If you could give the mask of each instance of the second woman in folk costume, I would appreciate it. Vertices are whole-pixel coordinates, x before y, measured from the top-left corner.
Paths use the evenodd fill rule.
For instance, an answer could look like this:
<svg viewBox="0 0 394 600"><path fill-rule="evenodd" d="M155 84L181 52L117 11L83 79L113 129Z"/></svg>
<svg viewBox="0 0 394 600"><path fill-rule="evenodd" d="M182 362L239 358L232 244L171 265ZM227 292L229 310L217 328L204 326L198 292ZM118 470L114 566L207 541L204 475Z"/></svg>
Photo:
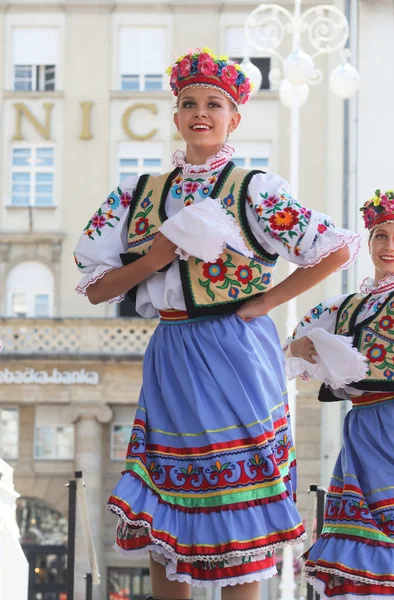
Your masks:
<svg viewBox="0 0 394 600"><path fill-rule="evenodd" d="M231 160L234 149L225 142L241 121L238 106L247 102L251 85L239 66L207 49L187 53L170 68L170 83L178 102L174 121L186 144L186 152L175 152L173 172L158 176L129 177L112 192L90 220L75 250L76 262L84 277L77 289L95 303L120 301L130 289L141 317L161 317L144 357L143 384L122 476L107 505L119 517L115 550L131 557L150 552L152 587L154 599L190 599L192 586L223 586L222 598L260 599L259 580L276 574L274 549L303 538L304 528L294 502L296 483L295 456L289 418L285 379L280 346L274 324L267 315L268 311L307 289L355 257L359 237L347 231L335 229L328 217L305 208L289 196L287 183L277 175L237 168ZM302 267L281 284L270 288L274 267L279 256ZM209 260L209 248L228 226L231 243ZM186 244L172 243L158 231L169 232L175 228Z"/></svg>
<svg viewBox="0 0 394 600"><path fill-rule="evenodd" d="M289 346L288 369L293 370L292 363L302 372L300 358L316 364L307 367L312 373L322 359L308 336L316 328L350 339L366 363L364 372L338 389L335 381L321 389L320 400L351 398L353 405L345 420L342 449L334 469L327 496L324 526L321 536L305 555L305 566L308 579L323 598L341 600L394 600L394 348L394 190L382 194L378 189L374 197L362 207L365 224L370 231L369 248L375 271L374 277L363 282L360 293L338 296L320 304L307 314L297 327ZM335 362L340 366L344 359L343 351L336 349Z"/></svg>

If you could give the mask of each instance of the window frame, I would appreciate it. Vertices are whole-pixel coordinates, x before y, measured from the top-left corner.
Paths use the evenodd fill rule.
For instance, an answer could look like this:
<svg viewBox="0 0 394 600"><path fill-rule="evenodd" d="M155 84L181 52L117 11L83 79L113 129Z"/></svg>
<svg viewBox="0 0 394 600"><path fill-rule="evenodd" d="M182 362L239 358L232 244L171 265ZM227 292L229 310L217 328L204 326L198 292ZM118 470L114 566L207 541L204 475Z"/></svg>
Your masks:
<svg viewBox="0 0 394 600"><path fill-rule="evenodd" d="M0 412L3 410L15 410L17 416L16 439L16 452L15 456L10 457L5 455L2 444L0 442L0 456L7 460L18 460L19 456L19 451L20 429L20 407L16 405L0 405ZM1 431L1 423L2 419L0 417L0 433ZM1 434L0 439L1 441Z"/></svg>
<svg viewBox="0 0 394 600"><path fill-rule="evenodd" d="M7 206L15 208L49 208L51 209L56 207L56 144L35 144L17 143L11 145L10 162L9 205ZM13 202L14 195L13 190L14 181L13 176L17 173L29 173L29 199L28 203L20 204ZM37 194L36 187L39 183L37 181L37 175L48 173L52 175L52 202L49 204L36 204L36 198L41 194ZM43 166L36 167L37 157L37 151L41 149L53 149L53 163L51 167ZM14 164L14 150L23 150L28 148L31 152L29 160L35 166L27 165L20 166Z"/></svg>
<svg viewBox="0 0 394 600"><path fill-rule="evenodd" d="M121 188L121 182L128 177L133 176L139 177L144 174L148 173L152 175L158 175L163 173L163 146L160 142L144 143L144 146L139 142L127 142L118 144L117 153L117 180ZM127 167L121 167L121 160L130 160L137 161L137 164L128 170ZM144 166L144 161L148 161L151 160L156 160L161 162L158 166ZM121 179L122 173L126 176ZM142 146L137 148L137 144ZM158 152L160 146L161 153Z"/></svg>
<svg viewBox="0 0 394 600"><path fill-rule="evenodd" d="M60 424L52 425L48 424L44 425L37 425L35 422L34 429L33 452L33 456L34 460L41 461L59 461L63 462L72 461L75 459L75 427L73 424L69 424L59 425ZM57 457L58 452L57 435L58 429L64 429L67 428L71 429L73 434L72 455L68 457ZM52 444L52 452L51 456L39 456L36 451L38 446L37 447L38 429L50 429L54 432L54 436Z"/></svg>
<svg viewBox="0 0 394 600"><path fill-rule="evenodd" d="M130 438L133 427L133 423L128 424L117 422L119 421L111 422L110 445L110 460L115 462L124 461L125 459L127 448ZM128 428L129 434L129 440L124 448L124 452L122 457L116 457L114 453L115 447L115 427L121 427Z"/></svg>
<svg viewBox="0 0 394 600"><path fill-rule="evenodd" d="M44 67L44 72L46 66L55 66L55 85L54 90L45 90L36 85L32 86L31 92L52 92L62 90L64 85L64 60L65 38L65 15L45 12L38 12L34 13L22 13L8 14L6 19L5 26L6 43L5 46L5 60L6 64L5 73L5 89L22 93L29 94L30 92L26 90L16 90L15 85L15 70L16 62L19 58L18 65L25 66L31 66L34 72L33 77L36 82L36 75L37 67ZM40 30L53 30L53 34L56 38L56 49L48 56L46 49L39 55L28 57L23 62L21 58L13 52L17 47L14 40L14 36L19 29Z"/></svg>

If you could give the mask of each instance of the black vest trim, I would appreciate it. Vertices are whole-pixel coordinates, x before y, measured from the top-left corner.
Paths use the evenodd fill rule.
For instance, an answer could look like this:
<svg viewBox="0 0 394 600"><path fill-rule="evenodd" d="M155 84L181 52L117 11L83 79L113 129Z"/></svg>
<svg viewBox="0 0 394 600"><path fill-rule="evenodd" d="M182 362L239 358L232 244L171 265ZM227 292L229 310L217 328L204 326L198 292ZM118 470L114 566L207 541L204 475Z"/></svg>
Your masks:
<svg viewBox="0 0 394 600"><path fill-rule="evenodd" d="M342 401L345 399L337 397L336 397L332 389L327 386L324 384L321 385L318 395L318 400L321 402L335 402Z"/></svg>

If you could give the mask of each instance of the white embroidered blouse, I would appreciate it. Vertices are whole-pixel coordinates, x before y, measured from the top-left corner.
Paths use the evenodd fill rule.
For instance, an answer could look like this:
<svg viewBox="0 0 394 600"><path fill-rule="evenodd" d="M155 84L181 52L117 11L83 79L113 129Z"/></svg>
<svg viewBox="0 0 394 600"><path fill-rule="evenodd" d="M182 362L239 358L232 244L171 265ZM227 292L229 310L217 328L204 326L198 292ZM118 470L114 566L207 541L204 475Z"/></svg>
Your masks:
<svg viewBox="0 0 394 600"><path fill-rule="evenodd" d="M347 230L335 228L328 215L305 208L290 196L288 183L278 175L260 173L253 176L249 184L246 211L248 222L257 240L268 253L280 255L284 259L306 268L317 264L327 255L345 245L349 247L351 256L344 269L354 260L360 245L360 236ZM75 261L83 277L76 289L78 293L86 295L86 288L113 269L123 266L119 255L127 251L128 217L130 200L138 182L138 176L133 176L122 181L119 187L122 193L112 192L93 216L80 238L75 250ZM178 150L174 155L174 165L181 168L181 172L173 181L165 203L166 214L170 218L185 206L200 202L209 196L221 171L231 158L234 148L227 143L217 155L210 157L204 165L191 165L186 162L185 153ZM136 310L143 318L158 316L158 311L171 309L186 310L179 271L177 258L166 272L151 275L138 286L136 301ZM110 302L121 302L125 296L118 296Z"/></svg>
<svg viewBox="0 0 394 600"><path fill-rule="evenodd" d="M291 341L299 339L307 335L314 329L321 328L330 334L334 334L336 326L337 314L341 305L349 295L347 294L340 294L320 303L308 312L297 325L291 337L287 339L284 346L284 350L286 351ZM394 274L391 274L376 283L374 279L368 278L363 281L360 287L360 292L366 296L371 294L370 298L357 316L356 323L357 324L374 315L385 302L387 298L394 290ZM286 356L286 368L288 377L293 378L299 376L304 379L308 379L300 368L301 362L298 358ZM342 393L338 391L336 395L346 398L350 395L359 395L365 393L349 386L344 386ZM341 360L341 352L336 350L335 360L340 364ZM392 375L394 378L394 370Z"/></svg>

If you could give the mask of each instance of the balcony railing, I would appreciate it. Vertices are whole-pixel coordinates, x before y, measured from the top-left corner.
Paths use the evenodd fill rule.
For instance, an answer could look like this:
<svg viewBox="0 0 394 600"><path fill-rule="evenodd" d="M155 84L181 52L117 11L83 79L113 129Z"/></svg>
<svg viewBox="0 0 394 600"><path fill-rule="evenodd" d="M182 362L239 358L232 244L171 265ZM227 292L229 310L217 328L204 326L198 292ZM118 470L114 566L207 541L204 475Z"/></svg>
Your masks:
<svg viewBox="0 0 394 600"><path fill-rule="evenodd" d="M158 323L157 319L148 320L144 319L17 319L10 319L2 318L0 322L0 339L5 347L2 354L4 358L11 356L32 355L68 356L72 358L96 355L121 356L142 356Z"/></svg>

